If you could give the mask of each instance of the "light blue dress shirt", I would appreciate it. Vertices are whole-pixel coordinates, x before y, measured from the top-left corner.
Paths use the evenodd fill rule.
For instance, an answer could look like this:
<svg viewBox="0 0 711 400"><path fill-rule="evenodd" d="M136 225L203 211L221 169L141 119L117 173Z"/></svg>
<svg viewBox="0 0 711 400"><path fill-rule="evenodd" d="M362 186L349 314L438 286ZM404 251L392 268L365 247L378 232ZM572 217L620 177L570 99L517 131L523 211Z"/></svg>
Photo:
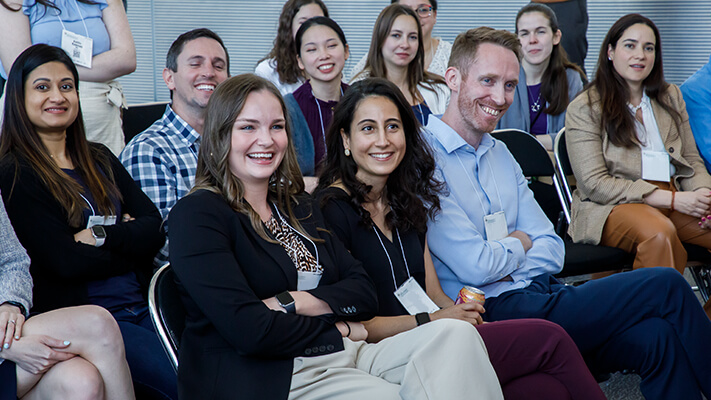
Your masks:
<svg viewBox="0 0 711 400"><path fill-rule="evenodd" d="M686 106L689 117L689 122L699 151L705 163L707 169L711 172L711 56L709 62L700 69L684 82L680 87Z"/></svg>
<svg viewBox="0 0 711 400"><path fill-rule="evenodd" d="M534 277L547 273L555 274L561 271L564 258L564 246L562 240L555 232L551 223L538 205L519 166L503 143L485 134L477 149L468 144L458 133L435 116L431 116L424 134L434 150L437 164L438 178L446 182L446 193L440 197L442 210L428 225L428 243L439 279L445 294L454 299L463 285L474 286L484 291L487 298L494 297L506 291L527 287ZM508 237L498 240L487 240L483 217L504 210L509 233L518 230L528 234L534 246L526 253L519 239ZM508 276L512 279L501 281Z"/></svg>

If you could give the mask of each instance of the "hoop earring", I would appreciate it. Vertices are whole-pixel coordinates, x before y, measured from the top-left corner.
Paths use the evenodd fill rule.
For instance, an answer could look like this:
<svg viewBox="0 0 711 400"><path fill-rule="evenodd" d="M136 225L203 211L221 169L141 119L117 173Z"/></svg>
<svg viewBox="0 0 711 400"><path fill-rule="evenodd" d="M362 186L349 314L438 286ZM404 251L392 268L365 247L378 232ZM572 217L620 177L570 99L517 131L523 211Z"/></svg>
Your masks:
<svg viewBox="0 0 711 400"><path fill-rule="evenodd" d="M347 147L344 151L344 153L346 157L350 156L351 153L349 149Z"/></svg>

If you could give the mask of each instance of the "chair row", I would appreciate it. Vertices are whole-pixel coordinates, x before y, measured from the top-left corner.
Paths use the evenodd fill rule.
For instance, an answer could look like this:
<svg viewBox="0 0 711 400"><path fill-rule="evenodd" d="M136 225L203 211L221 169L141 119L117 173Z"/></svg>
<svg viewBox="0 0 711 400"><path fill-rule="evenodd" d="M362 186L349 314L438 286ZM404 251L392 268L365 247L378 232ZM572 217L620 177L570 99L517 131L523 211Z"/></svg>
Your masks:
<svg viewBox="0 0 711 400"><path fill-rule="evenodd" d="M505 129L494 131L491 135L505 143L522 169L523 173L526 177L550 177L560 203L561 209L557 220L552 221L556 226L556 231L564 240L566 253L563 269L558 277L571 277L608 271L631 270L634 255L617 248L599 245L574 243L566 232L571 220L572 186L570 180L573 173L567 151L565 139L565 128L563 128L556 137L554 145L555 165L543 146L532 134L516 129ZM700 246L685 244L688 255L688 267L703 299L707 301L711 292L711 253Z"/></svg>

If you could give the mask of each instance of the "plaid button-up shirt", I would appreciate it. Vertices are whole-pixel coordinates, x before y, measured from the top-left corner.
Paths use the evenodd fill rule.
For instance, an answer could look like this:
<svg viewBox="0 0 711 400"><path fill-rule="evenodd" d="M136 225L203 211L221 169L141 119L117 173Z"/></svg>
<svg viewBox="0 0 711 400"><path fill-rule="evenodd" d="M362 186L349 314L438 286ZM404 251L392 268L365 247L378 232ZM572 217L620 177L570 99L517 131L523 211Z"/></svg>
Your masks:
<svg viewBox="0 0 711 400"><path fill-rule="evenodd" d="M171 106L167 105L163 116L147 129L132 139L123 150L120 156L121 162L133 178L158 208L163 219L163 228L167 235L168 229L168 214L177 201L188 193L193 187L195 178L200 140L200 134L172 110ZM153 263L158 267L168 262L168 239L165 244L155 258Z"/></svg>

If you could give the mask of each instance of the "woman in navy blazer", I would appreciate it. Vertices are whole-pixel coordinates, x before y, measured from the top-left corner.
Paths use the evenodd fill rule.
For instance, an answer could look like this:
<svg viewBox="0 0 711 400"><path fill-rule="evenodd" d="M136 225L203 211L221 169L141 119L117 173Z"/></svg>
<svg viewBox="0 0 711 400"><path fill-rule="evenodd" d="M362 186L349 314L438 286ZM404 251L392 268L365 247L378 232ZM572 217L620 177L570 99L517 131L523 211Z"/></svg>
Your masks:
<svg viewBox="0 0 711 400"><path fill-rule="evenodd" d="M181 398L242 399L391 398L457 398L476 391L484 398L503 398L484 346L471 325L457 321L427 324L422 335L406 335L378 344L366 344L367 331L358 321L371 318L378 307L374 286L360 264L326 228L320 210L310 196L306 195L286 120L286 109L277 89L270 82L249 73L228 79L217 88L208 103L194 191L178 202L171 212L170 254L187 314L179 358L179 394ZM437 349L443 342L460 347L461 360L441 360ZM479 378L471 378L471 367L477 365Z"/></svg>

